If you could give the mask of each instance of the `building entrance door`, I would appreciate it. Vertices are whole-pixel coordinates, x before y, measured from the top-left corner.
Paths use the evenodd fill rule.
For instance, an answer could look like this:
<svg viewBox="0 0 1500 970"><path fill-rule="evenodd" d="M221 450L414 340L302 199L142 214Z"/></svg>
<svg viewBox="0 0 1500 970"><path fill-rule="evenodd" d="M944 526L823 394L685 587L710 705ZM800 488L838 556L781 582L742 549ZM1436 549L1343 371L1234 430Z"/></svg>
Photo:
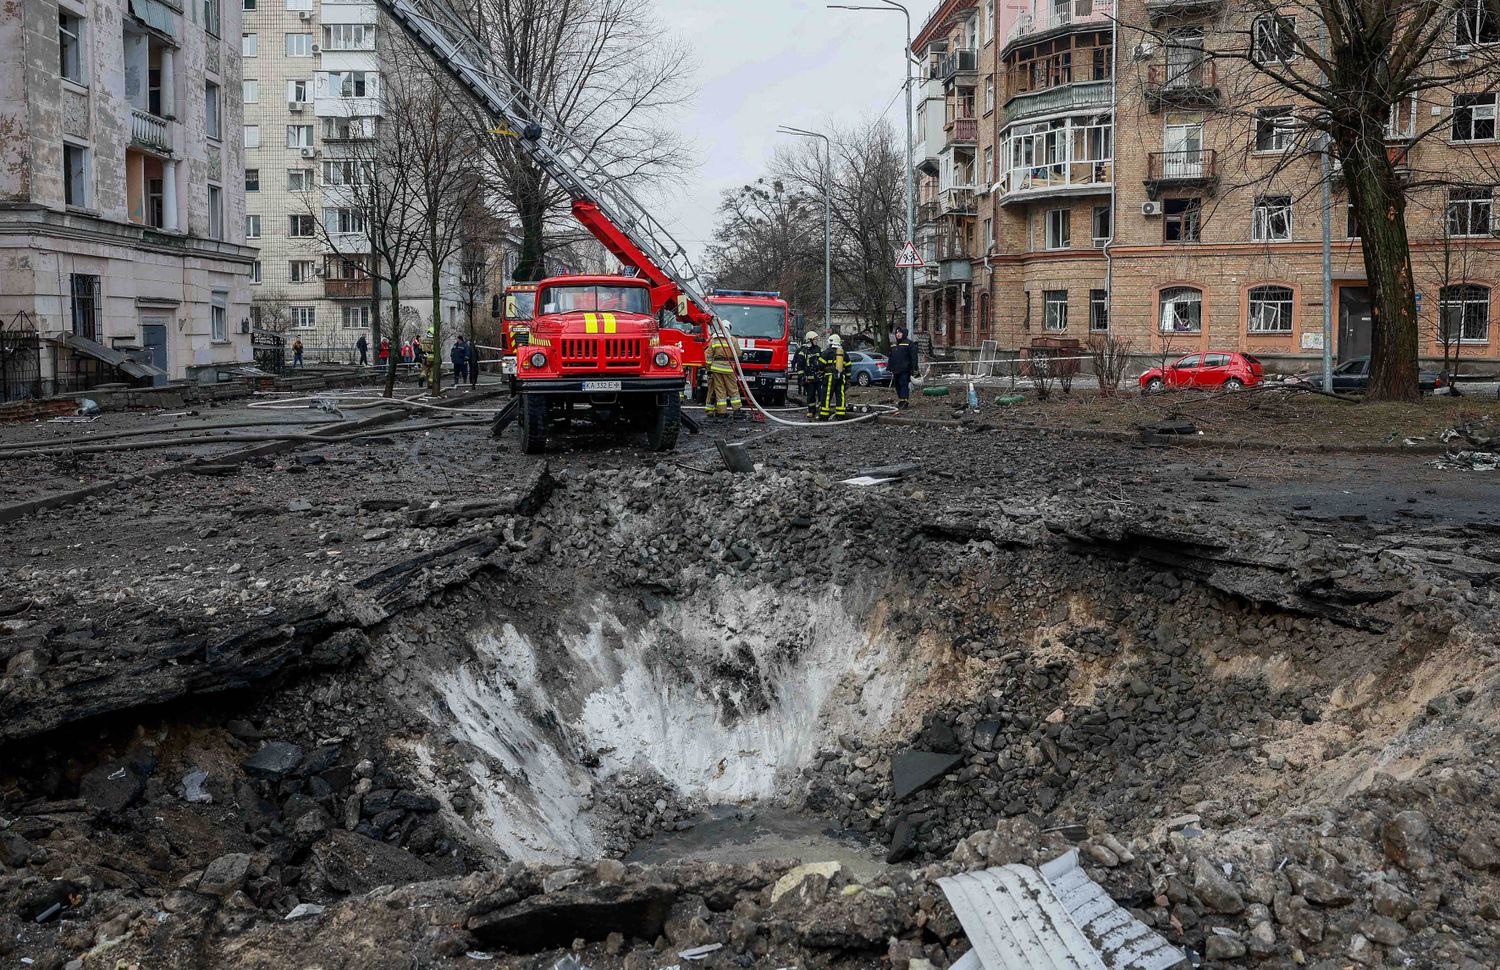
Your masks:
<svg viewBox="0 0 1500 970"><path fill-rule="evenodd" d="M142 335L142 346L146 352L147 362L160 369L164 374L154 377L154 384L158 386L166 383L170 372L167 339L167 320L158 316L142 317L141 329Z"/></svg>
<svg viewBox="0 0 1500 970"><path fill-rule="evenodd" d="M1337 349L1339 362L1370 356L1372 347L1372 310L1369 289L1365 286L1341 286L1339 290L1339 328Z"/></svg>

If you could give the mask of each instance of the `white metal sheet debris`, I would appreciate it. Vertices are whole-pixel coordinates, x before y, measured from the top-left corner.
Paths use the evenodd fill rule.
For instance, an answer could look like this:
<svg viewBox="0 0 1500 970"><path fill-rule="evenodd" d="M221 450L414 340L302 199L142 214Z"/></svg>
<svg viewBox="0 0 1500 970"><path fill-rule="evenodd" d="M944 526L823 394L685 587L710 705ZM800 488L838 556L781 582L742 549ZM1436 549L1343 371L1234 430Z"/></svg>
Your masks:
<svg viewBox="0 0 1500 970"><path fill-rule="evenodd" d="M1009 865L938 880L974 948L956 967L972 970L1166 970L1185 959L1167 941L1116 904L1079 866L1076 849L1039 867Z"/></svg>

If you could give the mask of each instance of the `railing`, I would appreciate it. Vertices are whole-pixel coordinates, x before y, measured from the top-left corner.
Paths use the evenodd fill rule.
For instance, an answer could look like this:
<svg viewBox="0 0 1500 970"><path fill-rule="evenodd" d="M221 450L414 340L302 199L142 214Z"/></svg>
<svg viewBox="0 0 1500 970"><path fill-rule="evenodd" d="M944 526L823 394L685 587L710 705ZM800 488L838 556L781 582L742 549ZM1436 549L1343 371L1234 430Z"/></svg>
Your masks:
<svg viewBox="0 0 1500 970"><path fill-rule="evenodd" d="M1191 149L1179 151L1150 153L1148 160L1148 182L1191 182L1211 180L1218 176L1216 151L1212 149Z"/></svg>
<svg viewBox="0 0 1500 970"><path fill-rule="evenodd" d="M938 236L937 241L936 259L940 262L955 260L970 260L975 257L974 248L967 236L955 233Z"/></svg>
<svg viewBox="0 0 1500 970"><path fill-rule="evenodd" d="M941 207L943 214L974 214L977 210L976 191L972 188L950 188L942 191Z"/></svg>
<svg viewBox="0 0 1500 970"><path fill-rule="evenodd" d="M1205 12L1221 6L1222 0L1146 0L1146 8L1148 13L1154 16L1159 16L1197 12Z"/></svg>
<svg viewBox="0 0 1500 970"><path fill-rule="evenodd" d="M1210 60L1197 59L1188 63L1166 63L1149 65L1147 79L1146 94L1157 99L1200 99L1217 90L1215 63Z"/></svg>
<svg viewBox="0 0 1500 970"><path fill-rule="evenodd" d="M1100 81L1039 90L1015 95L1005 105L1005 116L1008 123L1028 116L1078 110L1107 109L1110 104L1110 85L1108 81Z"/></svg>
<svg viewBox="0 0 1500 970"><path fill-rule="evenodd" d="M132 108L132 139L134 143L164 152L170 152L172 148L168 124L166 120L140 108Z"/></svg>
<svg viewBox="0 0 1500 970"><path fill-rule="evenodd" d="M1001 173L998 192L1002 197L1026 194L1059 194L1075 189L1092 191L1106 189L1113 183L1113 159L1095 160L1071 160L1063 162L1014 168Z"/></svg>
<svg viewBox="0 0 1500 970"><path fill-rule="evenodd" d="M939 283L951 283L970 282L972 278L972 263L967 260L952 260L939 263L938 270Z"/></svg>
<svg viewBox="0 0 1500 970"><path fill-rule="evenodd" d="M919 225L929 223L935 222L940 214L940 204L937 200L921 202L917 208L917 221Z"/></svg>
<svg viewBox="0 0 1500 970"><path fill-rule="evenodd" d="M959 143L972 143L977 142L978 132L978 119L961 117L950 120L945 127L948 133L948 144Z"/></svg>
<svg viewBox="0 0 1500 970"><path fill-rule="evenodd" d="M1037 0L1034 12L1023 14L1012 27L1006 40L1007 44L1031 34L1037 34L1073 24L1084 23L1099 23L1105 25L1109 23L1114 7L1112 0Z"/></svg>
<svg viewBox="0 0 1500 970"><path fill-rule="evenodd" d="M1106 45L1074 48L1019 59L1007 69L1008 88L1012 95L1044 90L1072 84L1109 80L1112 68L1112 49Z"/></svg>
<svg viewBox="0 0 1500 970"><path fill-rule="evenodd" d="M369 278L352 280L324 279L324 297L332 299L344 299L369 298L372 294L372 282Z"/></svg>
<svg viewBox="0 0 1500 970"><path fill-rule="evenodd" d="M978 51L971 49L963 49L950 52L942 57L940 68L940 80L947 81L960 73L976 73L978 68Z"/></svg>

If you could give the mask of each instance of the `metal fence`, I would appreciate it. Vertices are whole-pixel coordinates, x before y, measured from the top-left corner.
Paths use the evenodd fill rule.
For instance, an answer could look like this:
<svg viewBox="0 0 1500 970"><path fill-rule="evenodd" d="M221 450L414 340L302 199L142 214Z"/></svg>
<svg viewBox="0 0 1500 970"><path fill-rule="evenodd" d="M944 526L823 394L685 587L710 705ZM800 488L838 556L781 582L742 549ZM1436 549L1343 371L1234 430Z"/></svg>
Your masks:
<svg viewBox="0 0 1500 970"><path fill-rule="evenodd" d="M0 402L41 397L40 340L38 331L30 315L23 311L17 313L9 322L0 327Z"/></svg>

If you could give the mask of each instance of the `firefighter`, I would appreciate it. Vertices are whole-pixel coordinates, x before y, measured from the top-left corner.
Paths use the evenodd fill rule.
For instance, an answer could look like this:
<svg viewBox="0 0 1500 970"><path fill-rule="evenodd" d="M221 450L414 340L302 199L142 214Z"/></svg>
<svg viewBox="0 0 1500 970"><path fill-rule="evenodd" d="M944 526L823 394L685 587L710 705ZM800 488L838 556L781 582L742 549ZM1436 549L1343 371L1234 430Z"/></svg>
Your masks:
<svg viewBox="0 0 1500 970"><path fill-rule="evenodd" d="M726 321L720 321L721 332L715 332L706 348L705 360L709 368L709 381L704 413L710 417L721 417L727 419L732 411L735 420L742 417L742 404L734 363L738 358L738 347L732 335L730 324Z"/></svg>
<svg viewBox="0 0 1500 970"><path fill-rule="evenodd" d="M808 331L793 362L793 368L796 372L800 392L806 404L809 419L817 415L817 367L820 350L817 332Z"/></svg>
<svg viewBox="0 0 1500 970"><path fill-rule="evenodd" d="M818 415L818 420L843 420L846 416L845 390L849 373L848 359L842 347L841 337L836 333L828 337L828 345L821 353L818 359L821 382Z"/></svg>

